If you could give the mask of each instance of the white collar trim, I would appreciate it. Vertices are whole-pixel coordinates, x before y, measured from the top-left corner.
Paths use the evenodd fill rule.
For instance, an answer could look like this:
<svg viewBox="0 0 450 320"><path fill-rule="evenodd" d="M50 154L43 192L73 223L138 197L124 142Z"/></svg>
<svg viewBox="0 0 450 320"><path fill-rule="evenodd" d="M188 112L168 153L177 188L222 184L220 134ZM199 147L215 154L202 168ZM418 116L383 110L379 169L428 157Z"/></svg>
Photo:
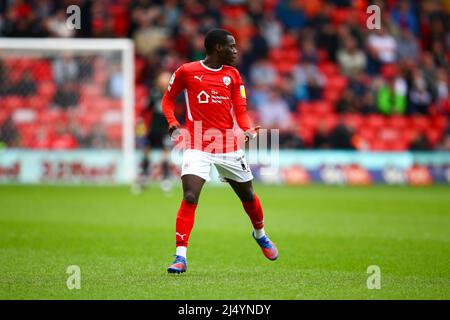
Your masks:
<svg viewBox="0 0 450 320"><path fill-rule="evenodd" d="M206 66L203 61L204 60L200 60L201 65L208 70L217 72L218 71L222 70L223 66L223 65L219 68L218 69L214 69Z"/></svg>

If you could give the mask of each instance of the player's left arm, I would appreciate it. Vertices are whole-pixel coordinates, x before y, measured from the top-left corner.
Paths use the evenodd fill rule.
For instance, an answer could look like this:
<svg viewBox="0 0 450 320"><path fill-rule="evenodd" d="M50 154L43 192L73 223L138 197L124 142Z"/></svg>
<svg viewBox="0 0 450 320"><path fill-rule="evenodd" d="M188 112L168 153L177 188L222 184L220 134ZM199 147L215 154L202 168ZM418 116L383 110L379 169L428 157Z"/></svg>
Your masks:
<svg viewBox="0 0 450 320"><path fill-rule="evenodd" d="M236 72L235 80L233 84L232 97L232 101L235 113L237 124L238 122L239 127L243 130L247 140L256 138L260 126L252 127L251 121L247 111L246 92L241 78L238 72Z"/></svg>

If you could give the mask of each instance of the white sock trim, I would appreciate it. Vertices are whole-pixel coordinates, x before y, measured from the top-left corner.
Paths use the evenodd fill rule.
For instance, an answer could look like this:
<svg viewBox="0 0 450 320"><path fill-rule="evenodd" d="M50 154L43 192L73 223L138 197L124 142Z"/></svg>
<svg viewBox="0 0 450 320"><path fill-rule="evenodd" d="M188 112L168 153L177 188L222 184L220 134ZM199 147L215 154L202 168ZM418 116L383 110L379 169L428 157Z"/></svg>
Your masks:
<svg viewBox="0 0 450 320"><path fill-rule="evenodd" d="M260 228L262 229L254 229L255 235L256 238L259 239L263 237L264 235L265 237L265 233L264 228Z"/></svg>
<svg viewBox="0 0 450 320"><path fill-rule="evenodd" d="M187 257L187 247L183 246L180 246L176 247L176 255L181 256L185 258Z"/></svg>

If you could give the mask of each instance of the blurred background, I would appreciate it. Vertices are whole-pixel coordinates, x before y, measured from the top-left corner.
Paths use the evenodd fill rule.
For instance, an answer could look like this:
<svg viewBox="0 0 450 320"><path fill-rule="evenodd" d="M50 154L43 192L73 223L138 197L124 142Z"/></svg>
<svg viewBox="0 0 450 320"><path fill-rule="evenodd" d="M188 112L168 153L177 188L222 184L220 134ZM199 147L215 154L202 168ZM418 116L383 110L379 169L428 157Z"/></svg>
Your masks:
<svg viewBox="0 0 450 320"><path fill-rule="evenodd" d="M0 99L0 182L36 182L49 181L118 183L127 182L139 175L151 175L151 179L162 180L161 157L167 127L161 116L160 102L168 76L183 63L204 58L203 40L206 32L213 27L226 28L235 35L239 52L238 68L246 85L249 111L255 124L280 130L281 167L268 175L263 165L255 164L255 176L260 181L299 184L314 182L368 184L373 182L411 184L450 183L450 107L449 92L450 44L449 19L450 1L439 0L419 1L312 0L306 1L259 0L199 1L100 0L96 1L5 0L0 3ZM27 47L11 49L7 41L30 38L109 39L130 39L133 46L133 83L125 84L127 68L122 50L89 49L80 44L80 50ZM133 123L133 177L124 174L125 123L130 116ZM381 30L369 30L366 25L369 15L366 10L371 3L381 7ZM79 5L81 29L67 29L66 20L71 14L65 12L69 5ZM129 86L133 91L132 112L124 112L124 90ZM180 97L176 110L179 120L184 122L184 98ZM146 154L152 170L143 170ZM170 167L173 176L177 174L177 165Z"/></svg>

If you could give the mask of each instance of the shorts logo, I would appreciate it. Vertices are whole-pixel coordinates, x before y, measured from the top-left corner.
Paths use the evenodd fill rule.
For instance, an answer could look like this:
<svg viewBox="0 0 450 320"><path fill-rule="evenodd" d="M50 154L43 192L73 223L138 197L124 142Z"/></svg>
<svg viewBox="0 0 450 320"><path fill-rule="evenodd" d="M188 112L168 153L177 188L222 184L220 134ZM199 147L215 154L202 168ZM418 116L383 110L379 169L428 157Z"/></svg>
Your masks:
<svg viewBox="0 0 450 320"><path fill-rule="evenodd" d="M231 78L227 76L224 76L223 79L224 84L228 87L228 86L231 82Z"/></svg>

